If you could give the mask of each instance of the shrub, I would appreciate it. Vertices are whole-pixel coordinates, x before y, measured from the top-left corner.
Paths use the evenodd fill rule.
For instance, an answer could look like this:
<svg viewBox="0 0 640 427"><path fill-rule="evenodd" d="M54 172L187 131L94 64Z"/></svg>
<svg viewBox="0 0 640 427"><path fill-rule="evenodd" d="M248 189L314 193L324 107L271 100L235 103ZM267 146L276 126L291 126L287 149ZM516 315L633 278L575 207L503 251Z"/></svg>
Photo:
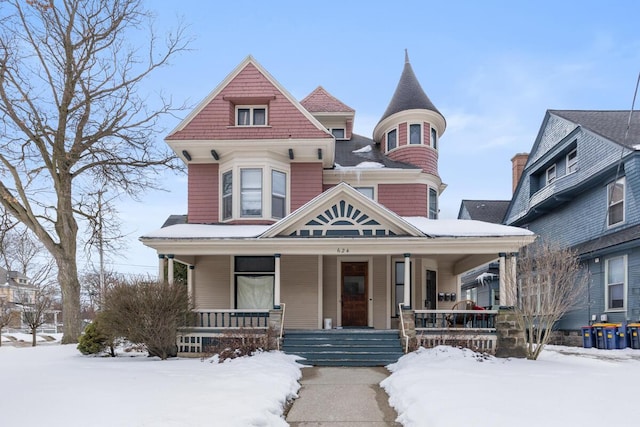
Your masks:
<svg viewBox="0 0 640 427"><path fill-rule="evenodd" d="M177 329L185 320L190 312L188 293L185 285L139 281L132 284L117 284L107 292L104 307L102 314L107 328L115 335L120 336L133 343L144 344L148 351L150 356L157 356L164 360L170 357L175 357L177 353L176 337Z"/></svg>
<svg viewBox="0 0 640 427"><path fill-rule="evenodd" d="M240 330L228 331L221 336L213 340L213 344L207 346L204 350L209 355L217 354L220 363L227 359L233 359L237 357L248 356L260 351L266 351L274 349L272 344L276 342L276 332L272 327L265 330L241 329Z"/></svg>
<svg viewBox="0 0 640 427"><path fill-rule="evenodd" d="M108 350L110 356L115 357L115 350L114 345L115 339L111 333L107 329L101 319L101 315L99 314L92 323L88 324L85 329L83 334L79 337L77 349L84 355L95 354L99 354Z"/></svg>

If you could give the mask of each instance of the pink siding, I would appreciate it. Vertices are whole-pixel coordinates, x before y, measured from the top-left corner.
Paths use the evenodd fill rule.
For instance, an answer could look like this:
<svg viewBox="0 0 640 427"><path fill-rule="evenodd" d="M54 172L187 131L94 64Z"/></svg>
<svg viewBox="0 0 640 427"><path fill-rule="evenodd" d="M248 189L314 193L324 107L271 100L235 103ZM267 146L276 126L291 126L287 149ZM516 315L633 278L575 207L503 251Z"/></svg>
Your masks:
<svg viewBox="0 0 640 427"><path fill-rule="evenodd" d="M291 163L291 186L290 208L292 212L299 208L310 200L323 192L322 177L322 163Z"/></svg>
<svg viewBox="0 0 640 427"><path fill-rule="evenodd" d="M346 137L347 139L351 139L353 131L353 119L347 119L346 124Z"/></svg>
<svg viewBox="0 0 640 427"><path fill-rule="evenodd" d="M428 216L427 201L428 187L424 184L378 184L378 202L401 216Z"/></svg>
<svg viewBox="0 0 640 427"><path fill-rule="evenodd" d="M253 64L249 63L224 89L181 130L167 137L168 140L179 140L202 139L208 140L225 139L275 139L298 138L331 138L307 119L300 110L285 97ZM257 105L268 104L267 127L235 127L235 105Z"/></svg>
<svg viewBox="0 0 640 427"><path fill-rule="evenodd" d="M424 172L438 176L438 153L437 151L426 146L412 145L392 152L388 154L388 157L394 160L412 164L422 168Z"/></svg>
<svg viewBox="0 0 640 427"><path fill-rule="evenodd" d="M218 223L219 191L218 164L188 164L188 223Z"/></svg>
<svg viewBox="0 0 640 427"><path fill-rule="evenodd" d="M407 128L407 124L406 122L398 125L398 146L408 145Z"/></svg>
<svg viewBox="0 0 640 427"><path fill-rule="evenodd" d="M431 146L431 130L430 123L426 122L423 122L423 140L425 145L430 146Z"/></svg>

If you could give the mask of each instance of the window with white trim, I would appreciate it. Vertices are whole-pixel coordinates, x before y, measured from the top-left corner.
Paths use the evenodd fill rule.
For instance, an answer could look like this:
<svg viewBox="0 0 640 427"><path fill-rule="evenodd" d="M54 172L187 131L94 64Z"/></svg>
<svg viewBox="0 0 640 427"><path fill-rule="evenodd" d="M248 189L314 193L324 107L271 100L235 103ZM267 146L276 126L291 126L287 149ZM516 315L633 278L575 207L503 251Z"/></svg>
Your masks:
<svg viewBox="0 0 640 427"><path fill-rule="evenodd" d="M271 179L272 190L271 205L271 213L273 218L283 218L286 214L286 174L276 170L272 170Z"/></svg>
<svg viewBox="0 0 640 427"><path fill-rule="evenodd" d="M240 217L258 217L262 216L262 169L241 169L241 172Z"/></svg>
<svg viewBox="0 0 640 427"><path fill-rule="evenodd" d="M577 171L577 149L573 150L567 154L566 159L566 173L569 174L574 172Z"/></svg>
<svg viewBox="0 0 640 427"><path fill-rule="evenodd" d="M233 180L232 171L227 171L222 176L222 216L223 220L231 219L233 214Z"/></svg>
<svg viewBox="0 0 640 427"><path fill-rule="evenodd" d="M335 138L339 140L343 140L346 139L346 132L344 128L331 128L330 130L332 134Z"/></svg>
<svg viewBox="0 0 640 427"><path fill-rule="evenodd" d="M627 260L625 255L606 259L605 270L605 288L606 310L623 310L626 306L625 301L627 274Z"/></svg>
<svg viewBox="0 0 640 427"><path fill-rule="evenodd" d="M388 132L387 133L386 137L387 147L387 152L392 150L396 148L397 146L397 131L398 130L394 129Z"/></svg>
<svg viewBox="0 0 640 427"><path fill-rule="evenodd" d="M354 189L355 189L362 194L373 200L374 198L374 188L372 187L354 187Z"/></svg>
<svg viewBox="0 0 640 427"><path fill-rule="evenodd" d="M556 166L555 164L551 166L546 170L546 185L548 185L554 182L556 178Z"/></svg>
<svg viewBox="0 0 640 427"><path fill-rule="evenodd" d="M405 265L404 261L396 261L394 264L394 271L395 293L395 309L392 311L398 316L400 315L399 308L399 304L404 302L404 289L406 281L405 280ZM411 307L411 300L406 304ZM411 281L408 285L411 287ZM411 295L411 289L410 290L410 297Z"/></svg>
<svg viewBox="0 0 640 427"><path fill-rule="evenodd" d="M420 124L410 124L409 127L409 143L412 144L422 144L422 125Z"/></svg>
<svg viewBox="0 0 640 427"><path fill-rule="evenodd" d="M236 106L236 126L265 126L267 123L267 106L263 105L259 106Z"/></svg>
<svg viewBox="0 0 640 427"><path fill-rule="evenodd" d="M428 200L429 206L428 205L429 214L429 219L438 219L438 195L436 190L432 188L429 188L429 202Z"/></svg>
<svg viewBox="0 0 640 427"><path fill-rule="evenodd" d="M271 256L236 256L234 260L235 296L235 307L238 309L272 309L274 302L275 262L275 258Z"/></svg>
<svg viewBox="0 0 640 427"><path fill-rule="evenodd" d="M437 133L436 129L432 127L431 130L431 144L432 148L437 149Z"/></svg>
<svg viewBox="0 0 640 427"><path fill-rule="evenodd" d="M608 208L607 212L608 222L608 226L613 226L624 222L625 218L624 206L625 202L625 178L621 178L611 183L607 187L607 202Z"/></svg>

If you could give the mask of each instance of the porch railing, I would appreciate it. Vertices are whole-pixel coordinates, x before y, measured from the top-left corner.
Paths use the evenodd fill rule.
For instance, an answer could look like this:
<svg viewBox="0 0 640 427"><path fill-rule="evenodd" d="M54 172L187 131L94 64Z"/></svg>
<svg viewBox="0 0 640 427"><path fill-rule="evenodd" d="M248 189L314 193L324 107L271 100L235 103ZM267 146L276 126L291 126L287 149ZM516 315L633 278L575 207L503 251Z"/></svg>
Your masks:
<svg viewBox="0 0 640 427"><path fill-rule="evenodd" d="M496 310L415 310L415 324L416 330L463 328L471 328L490 331L495 331L495 321L498 311Z"/></svg>
<svg viewBox="0 0 640 427"><path fill-rule="evenodd" d="M218 309L216 310L194 310L195 319L195 323L189 327L202 328L268 328L269 324L269 310L259 309Z"/></svg>

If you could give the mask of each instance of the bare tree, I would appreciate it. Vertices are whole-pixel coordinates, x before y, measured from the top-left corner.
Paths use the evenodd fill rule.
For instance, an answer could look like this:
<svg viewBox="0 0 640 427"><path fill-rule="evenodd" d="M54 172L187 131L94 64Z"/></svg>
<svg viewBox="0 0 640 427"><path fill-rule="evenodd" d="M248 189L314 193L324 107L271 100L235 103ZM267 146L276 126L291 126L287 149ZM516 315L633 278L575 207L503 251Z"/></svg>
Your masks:
<svg viewBox="0 0 640 427"><path fill-rule="evenodd" d="M8 301L8 298L0 297L0 336L1 338L2 333L2 329L9 325L12 320L14 311L13 308L13 304ZM0 347L3 340L0 339Z"/></svg>
<svg viewBox="0 0 640 427"><path fill-rule="evenodd" d="M158 148L154 143L158 118L175 111L170 102L161 95L156 108L150 109L145 95L139 93L142 83L149 75L187 47L183 27L167 37L162 47L152 28L150 14L141 6L141 0L6 0L0 3L0 133L0 202L9 213L33 232L55 260L63 301L64 343L76 342L81 332L80 303L80 283L78 278L77 255L80 222L95 216L96 211L87 211L82 203L86 196L105 185L117 188L117 192L135 197L147 188L154 188L154 173L178 166L174 155L165 147ZM130 45L138 31L149 31L146 48L138 50Z"/></svg>
<svg viewBox="0 0 640 427"><path fill-rule="evenodd" d="M526 351L528 359L536 360L546 344L550 341L554 327L560 318L583 302L589 279L588 274L581 266L576 253L572 250L555 243L540 239L526 247L517 260L517 283L513 286L507 286L508 291L518 293L511 296L510 300L518 302L514 308L519 325L525 332L528 338Z"/></svg>
<svg viewBox="0 0 640 427"><path fill-rule="evenodd" d="M37 329L41 326L46 323L46 315L53 303L53 292L50 287L34 286L33 292L24 291L19 294L17 304L21 306L23 310L23 318L25 323L31 331L32 337L32 346L36 347L36 339Z"/></svg>

